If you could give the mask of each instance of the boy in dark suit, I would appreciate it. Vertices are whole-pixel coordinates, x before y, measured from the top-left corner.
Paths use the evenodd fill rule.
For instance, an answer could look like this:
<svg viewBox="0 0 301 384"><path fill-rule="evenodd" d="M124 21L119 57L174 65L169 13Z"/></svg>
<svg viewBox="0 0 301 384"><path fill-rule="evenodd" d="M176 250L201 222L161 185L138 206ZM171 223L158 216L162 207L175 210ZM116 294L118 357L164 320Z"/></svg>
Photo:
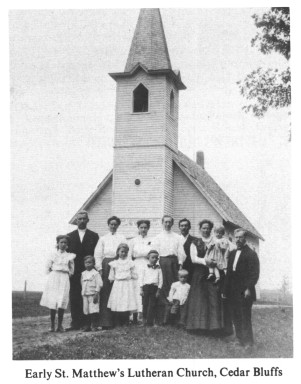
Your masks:
<svg viewBox="0 0 301 384"><path fill-rule="evenodd" d="M237 338L240 344L247 347L253 346L254 342L253 335L251 317L252 306L256 298L255 286L259 277L259 260L257 255L246 243L246 232L242 229L236 229L234 233L237 249L230 252L229 256L228 267L223 292L223 297L229 300L229 302L231 309L232 320L235 328Z"/></svg>
<svg viewBox="0 0 301 384"><path fill-rule="evenodd" d="M94 251L99 238L98 234L86 228L89 221L88 214L86 211L80 211L77 215L77 223L78 229L68 234L70 241L68 252L77 254L74 260L75 268L74 275L70 279L70 301L71 317L72 319L70 328L65 329L68 331L73 330L77 330L85 326L84 321L83 307L81 291L81 273L85 270L84 259L85 256L90 255L94 256Z"/></svg>

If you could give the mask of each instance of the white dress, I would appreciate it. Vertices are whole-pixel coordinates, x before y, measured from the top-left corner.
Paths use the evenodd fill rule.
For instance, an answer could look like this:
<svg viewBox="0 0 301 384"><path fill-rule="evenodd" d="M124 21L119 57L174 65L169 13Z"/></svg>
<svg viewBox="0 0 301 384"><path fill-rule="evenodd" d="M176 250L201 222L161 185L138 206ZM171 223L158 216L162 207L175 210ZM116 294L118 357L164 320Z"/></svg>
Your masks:
<svg viewBox="0 0 301 384"><path fill-rule="evenodd" d="M114 281L107 307L111 309L111 311L118 312L137 311L137 304L135 286L135 281L133 281L137 279L137 274L135 271L135 266L133 261L128 258L123 260L119 259L113 261L109 263L110 269L109 280Z"/></svg>
<svg viewBox="0 0 301 384"><path fill-rule="evenodd" d="M58 308L65 309L67 308L69 300L69 295L70 285L69 276L74 273L74 259L76 255L72 253L62 252L58 250L49 256L47 261L46 270L49 274L45 289L42 296L41 300L40 305L47 307L50 309L57 310Z"/></svg>
<svg viewBox="0 0 301 384"><path fill-rule="evenodd" d="M151 238L147 236L143 237L140 235L131 240L129 245L130 249L129 253L129 257L133 259L137 275L138 275L138 280L135 280L136 297L138 308L138 312L142 312L143 309L142 304L142 298L140 294L140 281L143 268L144 269L148 262L147 256L148 252L152 249L151 246Z"/></svg>

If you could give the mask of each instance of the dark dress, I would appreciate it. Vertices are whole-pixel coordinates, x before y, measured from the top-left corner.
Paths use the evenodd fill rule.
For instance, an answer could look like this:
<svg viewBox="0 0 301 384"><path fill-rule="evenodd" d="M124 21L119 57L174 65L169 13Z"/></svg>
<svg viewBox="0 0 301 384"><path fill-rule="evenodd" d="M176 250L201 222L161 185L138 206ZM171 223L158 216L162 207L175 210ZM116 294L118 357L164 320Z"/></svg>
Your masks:
<svg viewBox="0 0 301 384"><path fill-rule="evenodd" d="M102 262L102 274L103 286L100 292L100 327L114 327L114 314L107 306L109 298L113 284L108 278L109 277L110 269L109 263L116 259L116 257L110 258L112 257L105 257Z"/></svg>
<svg viewBox="0 0 301 384"><path fill-rule="evenodd" d="M217 284L207 280L208 272L208 267L201 264L193 264L194 266L191 283L191 287L187 301L186 330L224 330L226 335L232 333L230 320L227 308L224 308L221 298L221 284L223 284L224 276L221 270L221 281ZM193 242L197 247L198 253L198 257L204 258L206 253L206 247L204 243L200 238Z"/></svg>

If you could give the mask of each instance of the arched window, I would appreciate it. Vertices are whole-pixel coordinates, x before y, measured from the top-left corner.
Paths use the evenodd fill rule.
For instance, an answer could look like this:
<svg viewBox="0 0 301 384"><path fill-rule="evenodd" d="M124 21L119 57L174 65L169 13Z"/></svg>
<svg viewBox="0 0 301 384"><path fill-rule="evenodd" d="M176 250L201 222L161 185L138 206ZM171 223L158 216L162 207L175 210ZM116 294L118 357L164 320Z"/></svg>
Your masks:
<svg viewBox="0 0 301 384"><path fill-rule="evenodd" d="M175 110L174 101L175 103L174 98L174 94L173 89L170 94L170 115L173 116L174 116L174 111L175 113L174 108Z"/></svg>
<svg viewBox="0 0 301 384"><path fill-rule="evenodd" d="M139 84L135 90L133 92L133 112L148 112L148 104L149 92L147 88L142 84Z"/></svg>

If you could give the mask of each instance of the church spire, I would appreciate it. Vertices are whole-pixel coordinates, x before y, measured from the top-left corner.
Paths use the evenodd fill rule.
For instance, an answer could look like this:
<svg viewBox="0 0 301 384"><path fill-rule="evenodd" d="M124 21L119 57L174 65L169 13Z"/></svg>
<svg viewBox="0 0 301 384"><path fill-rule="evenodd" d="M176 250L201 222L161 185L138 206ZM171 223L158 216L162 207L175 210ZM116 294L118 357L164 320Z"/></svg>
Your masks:
<svg viewBox="0 0 301 384"><path fill-rule="evenodd" d="M125 72L130 72L138 63L144 66L148 70L171 70L171 64L170 60L165 36L160 11L158 8L146 8L140 10L140 12L133 39L125 68Z"/></svg>

